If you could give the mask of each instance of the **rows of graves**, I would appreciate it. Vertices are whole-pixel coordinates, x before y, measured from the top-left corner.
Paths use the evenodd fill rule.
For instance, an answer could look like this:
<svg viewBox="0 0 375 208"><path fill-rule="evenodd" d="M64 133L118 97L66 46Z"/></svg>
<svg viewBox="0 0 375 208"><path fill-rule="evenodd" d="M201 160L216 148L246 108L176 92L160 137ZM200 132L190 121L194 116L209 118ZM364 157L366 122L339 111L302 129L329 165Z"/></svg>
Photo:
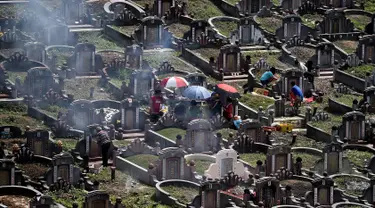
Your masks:
<svg viewBox="0 0 375 208"><path fill-rule="evenodd" d="M106 17L95 16L87 1L62 1L56 20L50 20L53 12L35 12L47 5L32 3L32 10L14 19L9 18L0 23L2 34L0 41L0 80L1 102L26 102L28 115L43 121L52 131L7 125L8 120L1 124L1 140L7 144L2 147L0 196L26 196L32 207L58 205L55 193L71 193L75 190L87 191L84 200L64 207L123 207L121 199L111 200L115 194L99 190L106 187L93 177L105 172L101 166L102 152L95 140L95 128L100 125L106 130L112 142L109 152L112 180L116 178L117 169L154 188L156 200L171 206L189 207L271 207L282 205L289 207L346 207L373 207L374 164L372 156L358 162L345 155L355 151L373 155L374 134L372 120L373 98L373 18L363 11L355 14L370 19L361 31L344 8L356 9L364 6L351 1L284 1L278 6L268 1L242 0L232 6L240 16L236 31L231 31L231 37L219 37L210 21L194 19L189 16L189 4L168 0L155 0L151 7L125 1L110 1L99 7ZM155 122L150 121L147 105L155 90L161 88L160 82L164 76L182 76L192 85L198 85L216 91L215 85L220 81L236 86L246 82L250 92L259 87L258 76L275 66L281 76L266 96L261 97L250 94L250 99L272 99L272 105L253 109L235 98L233 102L233 113L244 117L239 130L231 128L231 121L227 121L222 114L192 119L186 116L191 101L172 89L162 89L167 98L168 113ZM107 28L108 24L122 27L137 26L129 37L118 31L113 32L126 44L123 51L99 51L100 44L82 42L80 30L103 29L103 34L112 37ZM182 54L177 60L191 64L199 73L188 72L172 61L163 61L152 67L152 61L145 59L153 50L162 52L168 48L174 48ZM289 105L287 95L291 89L290 82L295 82L305 94L311 93L320 107L297 108ZM294 126L306 131L308 139L297 134L275 132L269 128L273 123L287 120L297 122ZM323 96L322 88L304 76L307 70L317 77L333 78L334 82L322 87L333 91ZM178 39L170 29L173 24L186 24L190 28ZM305 14L318 15L323 18L312 26L307 23ZM43 167L42 174L33 178L30 171L35 165ZM264 21L270 19L281 23L272 32ZM6 54L9 49L17 49L15 53ZM349 50L345 45L349 43L355 43ZM57 106L59 112L50 112ZM62 139L53 139L52 133ZM69 140L73 147L66 148ZM86 83L96 83L85 88ZM317 141L324 143L319 148ZM182 198L180 191L187 194ZM315 51L310 57L309 50ZM117 87L115 81L122 82Z"/></svg>

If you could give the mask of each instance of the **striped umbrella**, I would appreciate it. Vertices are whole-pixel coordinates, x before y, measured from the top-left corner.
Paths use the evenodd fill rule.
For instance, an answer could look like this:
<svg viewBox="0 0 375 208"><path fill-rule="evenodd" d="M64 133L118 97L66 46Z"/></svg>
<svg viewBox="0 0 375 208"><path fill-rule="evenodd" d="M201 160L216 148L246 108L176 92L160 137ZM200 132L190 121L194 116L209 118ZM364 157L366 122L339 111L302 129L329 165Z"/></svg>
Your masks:
<svg viewBox="0 0 375 208"><path fill-rule="evenodd" d="M162 87L171 88L177 88L186 87L190 84L184 79L185 78L179 77L173 76L175 77L168 77L163 79L160 84Z"/></svg>

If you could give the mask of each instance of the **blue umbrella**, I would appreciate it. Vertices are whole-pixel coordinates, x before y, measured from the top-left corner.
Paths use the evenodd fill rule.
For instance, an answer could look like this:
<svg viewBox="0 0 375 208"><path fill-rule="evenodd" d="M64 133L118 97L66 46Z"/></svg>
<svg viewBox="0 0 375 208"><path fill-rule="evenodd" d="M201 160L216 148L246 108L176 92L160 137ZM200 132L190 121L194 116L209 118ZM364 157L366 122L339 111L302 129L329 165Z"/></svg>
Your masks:
<svg viewBox="0 0 375 208"><path fill-rule="evenodd" d="M182 94L183 96L188 98L190 99L201 100L206 99L210 97L211 97L211 92L205 88L201 86L190 86L184 90Z"/></svg>

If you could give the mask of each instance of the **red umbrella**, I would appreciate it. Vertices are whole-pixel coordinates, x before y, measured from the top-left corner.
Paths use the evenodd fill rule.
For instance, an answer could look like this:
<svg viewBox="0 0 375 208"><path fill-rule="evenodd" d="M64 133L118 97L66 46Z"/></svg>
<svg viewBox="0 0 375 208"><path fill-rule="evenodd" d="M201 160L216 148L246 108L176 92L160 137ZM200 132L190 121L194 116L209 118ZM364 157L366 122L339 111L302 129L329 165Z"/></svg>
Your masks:
<svg viewBox="0 0 375 208"><path fill-rule="evenodd" d="M173 77L168 77L163 79L160 83L161 86L164 87L171 87L176 88L187 87L188 85L188 83L184 78L175 76Z"/></svg>
<svg viewBox="0 0 375 208"><path fill-rule="evenodd" d="M215 86L215 90L214 91L220 94L225 94L230 97L236 98L240 98L241 97L239 93L236 88L233 87L227 84L221 83Z"/></svg>

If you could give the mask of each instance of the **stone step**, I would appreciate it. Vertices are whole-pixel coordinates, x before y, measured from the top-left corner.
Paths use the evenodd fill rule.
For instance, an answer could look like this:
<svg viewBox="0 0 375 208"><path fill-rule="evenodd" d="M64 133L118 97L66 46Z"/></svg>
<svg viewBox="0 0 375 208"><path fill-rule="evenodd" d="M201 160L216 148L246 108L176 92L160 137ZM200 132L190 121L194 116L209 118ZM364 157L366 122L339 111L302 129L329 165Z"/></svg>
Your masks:
<svg viewBox="0 0 375 208"><path fill-rule="evenodd" d="M0 4L17 4L24 3L25 4L30 2L28 1L0 1Z"/></svg>
<svg viewBox="0 0 375 208"><path fill-rule="evenodd" d="M320 76L331 75L333 75L333 71L321 71L320 74Z"/></svg>
<svg viewBox="0 0 375 208"><path fill-rule="evenodd" d="M102 77L100 76L76 76L75 79L99 79Z"/></svg>
<svg viewBox="0 0 375 208"><path fill-rule="evenodd" d="M74 28L94 28L94 26L92 25L86 24L82 24L84 25L68 25L68 27L69 29Z"/></svg>
<svg viewBox="0 0 375 208"><path fill-rule="evenodd" d="M307 131L307 129L303 128L296 128L292 130L292 133L306 133Z"/></svg>
<svg viewBox="0 0 375 208"><path fill-rule="evenodd" d="M123 139L136 138L144 138L145 136L144 132L140 132L136 133L127 133L123 134Z"/></svg>
<svg viewBox="0 0 375 208"><path fill-rule="evenodd" d="M91 162L89 162L89 171L90 173L94 173L96 174L100 172L102 169L103 171L102 162L100 159L99 161ZM110 166L106 168L108 168L113 165L113 161L112 160L108 160L108 166Z"/></svg>
<svg viewBox="0 0 375 208"><path fill-rule="evenodd" d="M73 29L69 29L70 32L94 32L101 31L104 29L100 28L75 28Z"/></svg>
<svg viewBox="0 0 375 208"><path fill-rule="evenodd" d="M318 77L318 79L333 79L333 76L320 76L322 77Z"/></svg>
<svg viewBox="0 0 375 208"><path fill-rule="evenodd" d="M241 79L246 78L249 76L246 74L241 74L237 75L229 75L222 77L225 79Z"/></svg>
<svg viewBox="0 0 375 208"><path fill-rule="evenodd" d="M174 49L164 48L157 48L153 49L147 49L142 52L145 53L149 53L147 54L152 53L150 54L156 53L171 52L175 52L175 51Z"/></svg>
<svg viewBox="0 0 375 208"><path fill-rule="evenodd" d="M322 69L318 69L321 71L333 71L333 68L320 68Z"/></svg>
<svg viewBox="0 0 375 208"><path fill-rule="evenodd" d="M224 82L228 83L237 82L241 82L248 81L247 77L246 79L237 79L223 80Z"/></svg>

